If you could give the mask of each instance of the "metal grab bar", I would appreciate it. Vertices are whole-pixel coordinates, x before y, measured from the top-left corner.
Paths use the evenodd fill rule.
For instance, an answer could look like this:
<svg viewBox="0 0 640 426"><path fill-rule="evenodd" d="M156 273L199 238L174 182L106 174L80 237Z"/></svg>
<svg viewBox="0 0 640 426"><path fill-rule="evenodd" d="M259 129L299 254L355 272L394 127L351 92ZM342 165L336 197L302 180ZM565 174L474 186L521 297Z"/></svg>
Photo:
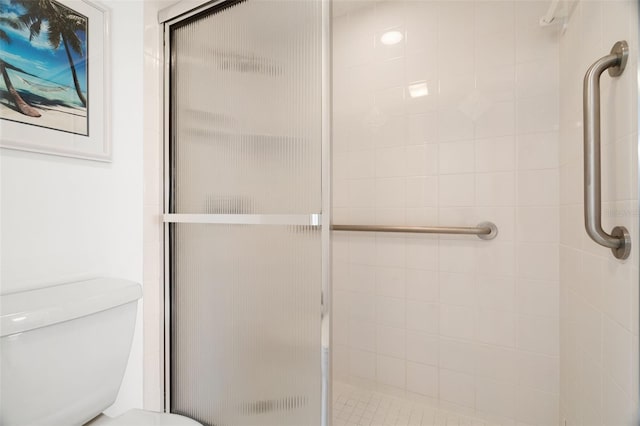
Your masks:
<svg viewBox="0 0 640 426"><path fill-rule="evenodd" d="M584 206L585 226L587 233L594 242L611 249L615 257L619 259L625 259L629 257L631 246L630 235L627 229L621 226L613 228L611 235L602 230L601 215L601 141L600 118L600 76L608 68L610 76L615 77L621 75L625 68L628 56L628 45L626 41L618 41L613 47L610 54L596 61L587 71L584 78L583 95L584 130Z"/></svg>
<svg viewBox="0 0 640 426"><path fill-rule="evenodd" d="M498 229L496 225L491 222L483 222L474 227L435 227L413 226L395 226L373 225L339 225L333 224L330 230L341 231L374 232L409 233L434 234L475 235L484 240L490 240L495 238L498 233Z"/></svg>

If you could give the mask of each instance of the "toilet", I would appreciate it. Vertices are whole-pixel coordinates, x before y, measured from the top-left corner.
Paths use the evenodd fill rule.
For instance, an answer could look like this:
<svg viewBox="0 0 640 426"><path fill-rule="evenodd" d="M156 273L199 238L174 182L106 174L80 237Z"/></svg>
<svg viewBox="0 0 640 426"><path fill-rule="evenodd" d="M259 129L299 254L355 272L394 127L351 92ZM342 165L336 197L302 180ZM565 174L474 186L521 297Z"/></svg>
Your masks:
<svg viewBox="0 0 640 426"><path fill-rule="evenodd" d="M0 424L4 426L48 425L135 426L199 426L198 422L183 416L135 409L113 418L101 413L115 402L124 374L131 347L136 319L137 303L142 294L140 284L120 279L98 278L0 296Z"/></svg>

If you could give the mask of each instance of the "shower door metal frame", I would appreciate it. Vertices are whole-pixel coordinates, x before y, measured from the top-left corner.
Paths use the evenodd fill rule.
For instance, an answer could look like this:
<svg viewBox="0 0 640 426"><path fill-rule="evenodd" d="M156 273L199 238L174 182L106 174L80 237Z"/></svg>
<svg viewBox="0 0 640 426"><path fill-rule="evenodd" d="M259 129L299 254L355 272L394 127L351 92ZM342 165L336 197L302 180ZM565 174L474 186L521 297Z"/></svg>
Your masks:
<svg viewBox="0 0 640 426"><path fill-rule="evenodd" d="M320 426L329 426L331 422L331 322L331 171L330 163L331 149L331 0L319 0L321 4L321 29L322 33L321 62L321 162L321 213L308 215L245 215L253 218L240 218L244 215L227 215L234 224L248 219L250 223L274 223L273 218L279 223L290 221L308 224L321 227L321 272L322 278L320 333L321 340L320 345L322 400L319 422ZM223 8L227 5L249 0L184 0L158 12L158 21L163 27L163 155L163 244L164 272L162 280L163 285L164 327L163 343L164 347L164 368L163 383L165 412L171 412L171 296L170 292L171 276L171 223L215 223L221 223L215 220L207 220L200 215L186 215L172 214L171 197L172 188L170 155L171 145L171 69L173 61L171 46L171 27L185 20L214 8Z"/></svg>

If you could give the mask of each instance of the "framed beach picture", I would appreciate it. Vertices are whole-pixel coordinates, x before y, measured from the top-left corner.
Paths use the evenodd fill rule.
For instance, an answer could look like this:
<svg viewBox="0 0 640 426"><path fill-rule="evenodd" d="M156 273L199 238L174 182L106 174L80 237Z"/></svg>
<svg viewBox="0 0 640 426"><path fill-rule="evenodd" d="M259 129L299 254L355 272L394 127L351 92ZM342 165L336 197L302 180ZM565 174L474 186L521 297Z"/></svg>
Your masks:
<svg viewBox="0 0 640 426"><path fill-rule="evenodd" d="M104 161L111 161L109 82L109 11L99 3L82 0L0 0L0 147Z"/></svg>

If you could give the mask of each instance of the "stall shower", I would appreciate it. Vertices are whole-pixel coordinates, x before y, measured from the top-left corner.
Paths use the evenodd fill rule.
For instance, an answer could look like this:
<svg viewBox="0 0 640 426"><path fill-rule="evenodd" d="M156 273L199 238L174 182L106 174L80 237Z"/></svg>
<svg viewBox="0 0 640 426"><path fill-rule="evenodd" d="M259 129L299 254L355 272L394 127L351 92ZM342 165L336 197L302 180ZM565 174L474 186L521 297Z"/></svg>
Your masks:
<svg viewBox="0 0 640 426"><path fill-rule="evenodd" d="M605 229L626 225L637 242L637 2L552 1L353 1L333 4L333 223L403 226L473 226L486 220L496 224L499 234L491 241L468 236L333 232L333 424L523 424L532 425L633 424L637 407L638 265L636 249L628 260L619 260L586 236L583 215L583 77L591 64L607 54L618 39L632 44L628 67L620 77L602 76L602 173Z"/></svg>
<svg viewBox="0 0 640 426"><path fill-rule="evenodd" d="M165 200L166 409L208 425L339 426L372 425L518 425L522 426L635 425L638 420L638 3L632 0L448 1L423 0L222 0L181 2L159 13L165 29Z"/></svg>

